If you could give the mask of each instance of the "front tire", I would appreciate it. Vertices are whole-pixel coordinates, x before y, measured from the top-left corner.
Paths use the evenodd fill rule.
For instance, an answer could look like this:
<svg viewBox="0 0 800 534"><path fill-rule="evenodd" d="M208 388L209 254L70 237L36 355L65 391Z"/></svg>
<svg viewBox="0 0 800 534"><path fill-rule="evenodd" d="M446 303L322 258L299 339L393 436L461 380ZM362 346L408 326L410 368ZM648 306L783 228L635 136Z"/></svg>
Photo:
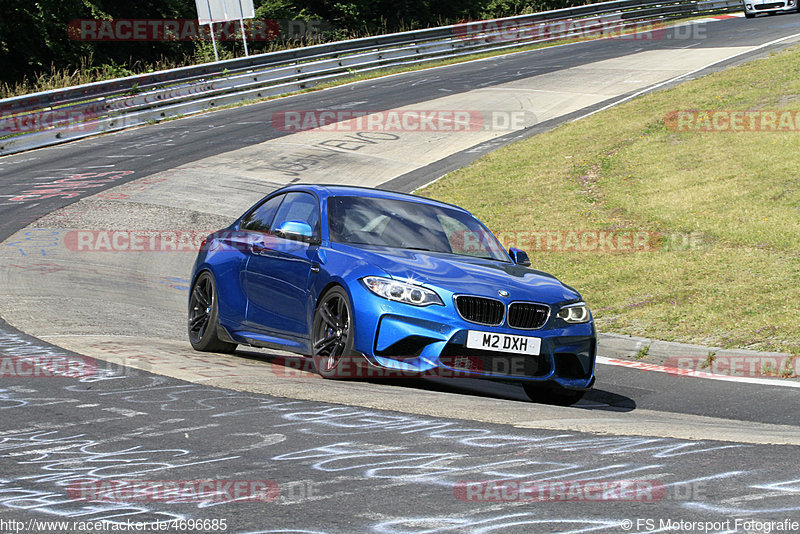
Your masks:
<svg viewBox="0 0 800 534"><path fill-rule="evenodd" d="M746 18L750 19L755 17L755 15L754 13L750 13L746 11L744 13Z"/></svg>
<svg viewBox="0 0 800 534"><path fill-rule="evenodd" d="M231 353L235 351L237 344L224 341L217 336L218 318L218 305L216 284L210 272L205 271L199 275L192 288L189 301L188 324L188 332L190 343L195 350L206 352Z"/></svg>
<svg viewBox="0 0 800 534"><path fill-rule="evenodd" d="M313 360L318 373L324 378L333 379L353 378L355 370L353 356L354 337L353 318L352 310L347 293L340 287L336 286L327 291L320 300L315 313L312 328L312 342Z"/></svg>
<svg viewBox="0 0 800 534"><path fill-rule="evenodd" d="M570 406L578 402L583 398L585 391L573 390L566 389L556 386L545 384L529 382L525 382L522 384L526 394L532 402L544 404L549 404L561 406Z"/></svg>

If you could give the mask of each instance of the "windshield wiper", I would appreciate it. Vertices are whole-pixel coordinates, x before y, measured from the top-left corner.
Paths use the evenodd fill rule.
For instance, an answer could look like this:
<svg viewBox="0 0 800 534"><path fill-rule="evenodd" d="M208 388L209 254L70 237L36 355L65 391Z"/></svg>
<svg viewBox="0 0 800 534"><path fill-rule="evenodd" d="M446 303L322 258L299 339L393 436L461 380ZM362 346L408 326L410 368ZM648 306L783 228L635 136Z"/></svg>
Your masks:
<svg viewBox="0 0 800 534"><path fill-rule="evenodd" d="M423 247L404 246L396 247L396 248L400 248L408 250L423 251L442 253L446 253L446 252L439 250L431 249Z"/></svg>

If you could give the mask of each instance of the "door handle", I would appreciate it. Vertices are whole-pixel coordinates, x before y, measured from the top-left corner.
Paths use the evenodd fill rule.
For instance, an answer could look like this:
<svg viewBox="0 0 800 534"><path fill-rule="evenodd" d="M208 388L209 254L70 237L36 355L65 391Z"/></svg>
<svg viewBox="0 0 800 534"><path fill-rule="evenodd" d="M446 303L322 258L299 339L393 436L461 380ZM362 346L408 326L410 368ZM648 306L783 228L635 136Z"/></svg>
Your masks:
<svg viewBox="0 0 800 534"><path fill-rule="evenodd" d="M319 264L315 263L312 263L310 270L313 274L319 273L320 269L320 268Z"/></svg>

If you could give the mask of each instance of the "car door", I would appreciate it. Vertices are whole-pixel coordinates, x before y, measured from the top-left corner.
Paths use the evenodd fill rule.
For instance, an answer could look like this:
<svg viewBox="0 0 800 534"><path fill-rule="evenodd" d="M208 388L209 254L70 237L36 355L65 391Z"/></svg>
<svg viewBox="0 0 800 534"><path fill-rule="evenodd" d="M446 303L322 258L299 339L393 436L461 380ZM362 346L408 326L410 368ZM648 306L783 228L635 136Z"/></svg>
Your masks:
<svg viewBox="0 0 800 534"><path fill-rule="evenodd" d="M244 284L248 298L247 323L253 327L286 336L304 338L308 336L311 300L309 289L309 279L312 267L316 262L318 247L319 230L320 209L317 197L307 192L286 192L268 230L260 240L254 240L245 273ZM313 235L307 240L277 236L275 230L285 227L286 223L305 223L312 229Z"/></svg>
<svg viewBox="0 0 800 534"><path fill-rule="evenodd" d="M238 227L230 231L226 230L215 233L220 250L227 252L216 256L214 262L217 275L217 290L220 296L218 310L220 319L226 324L233 325L237 330L246 322L247 296L244 284L246 267L252 252L252 243L262 241L284 196L282 194L265 200L255 206L244 215Z"/></svg>

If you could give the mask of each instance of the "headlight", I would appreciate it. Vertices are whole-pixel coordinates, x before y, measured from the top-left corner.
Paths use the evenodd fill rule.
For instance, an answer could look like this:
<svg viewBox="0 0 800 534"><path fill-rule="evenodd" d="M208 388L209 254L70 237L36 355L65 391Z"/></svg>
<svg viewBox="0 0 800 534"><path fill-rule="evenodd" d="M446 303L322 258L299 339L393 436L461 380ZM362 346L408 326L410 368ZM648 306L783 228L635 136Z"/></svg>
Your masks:
<svg viewBox="0 0 800 534"><path fill-rule="evenodd" d="M563 308L558 312L557 317L568 323L575 324L588 322L590 319L590 313L588 308L585 303L579 303L577 304L569 305Z"/></svg>
<svg viewBox="0 0 800 534"><path fill-rule="evenodd" d="M372 276L361 279L367 288L374 293L379 296L390 300L402 302L418 306L425 306L435 304L440 305L444 305L438 294L431 290L418 285L381 277Z"/></svg>

